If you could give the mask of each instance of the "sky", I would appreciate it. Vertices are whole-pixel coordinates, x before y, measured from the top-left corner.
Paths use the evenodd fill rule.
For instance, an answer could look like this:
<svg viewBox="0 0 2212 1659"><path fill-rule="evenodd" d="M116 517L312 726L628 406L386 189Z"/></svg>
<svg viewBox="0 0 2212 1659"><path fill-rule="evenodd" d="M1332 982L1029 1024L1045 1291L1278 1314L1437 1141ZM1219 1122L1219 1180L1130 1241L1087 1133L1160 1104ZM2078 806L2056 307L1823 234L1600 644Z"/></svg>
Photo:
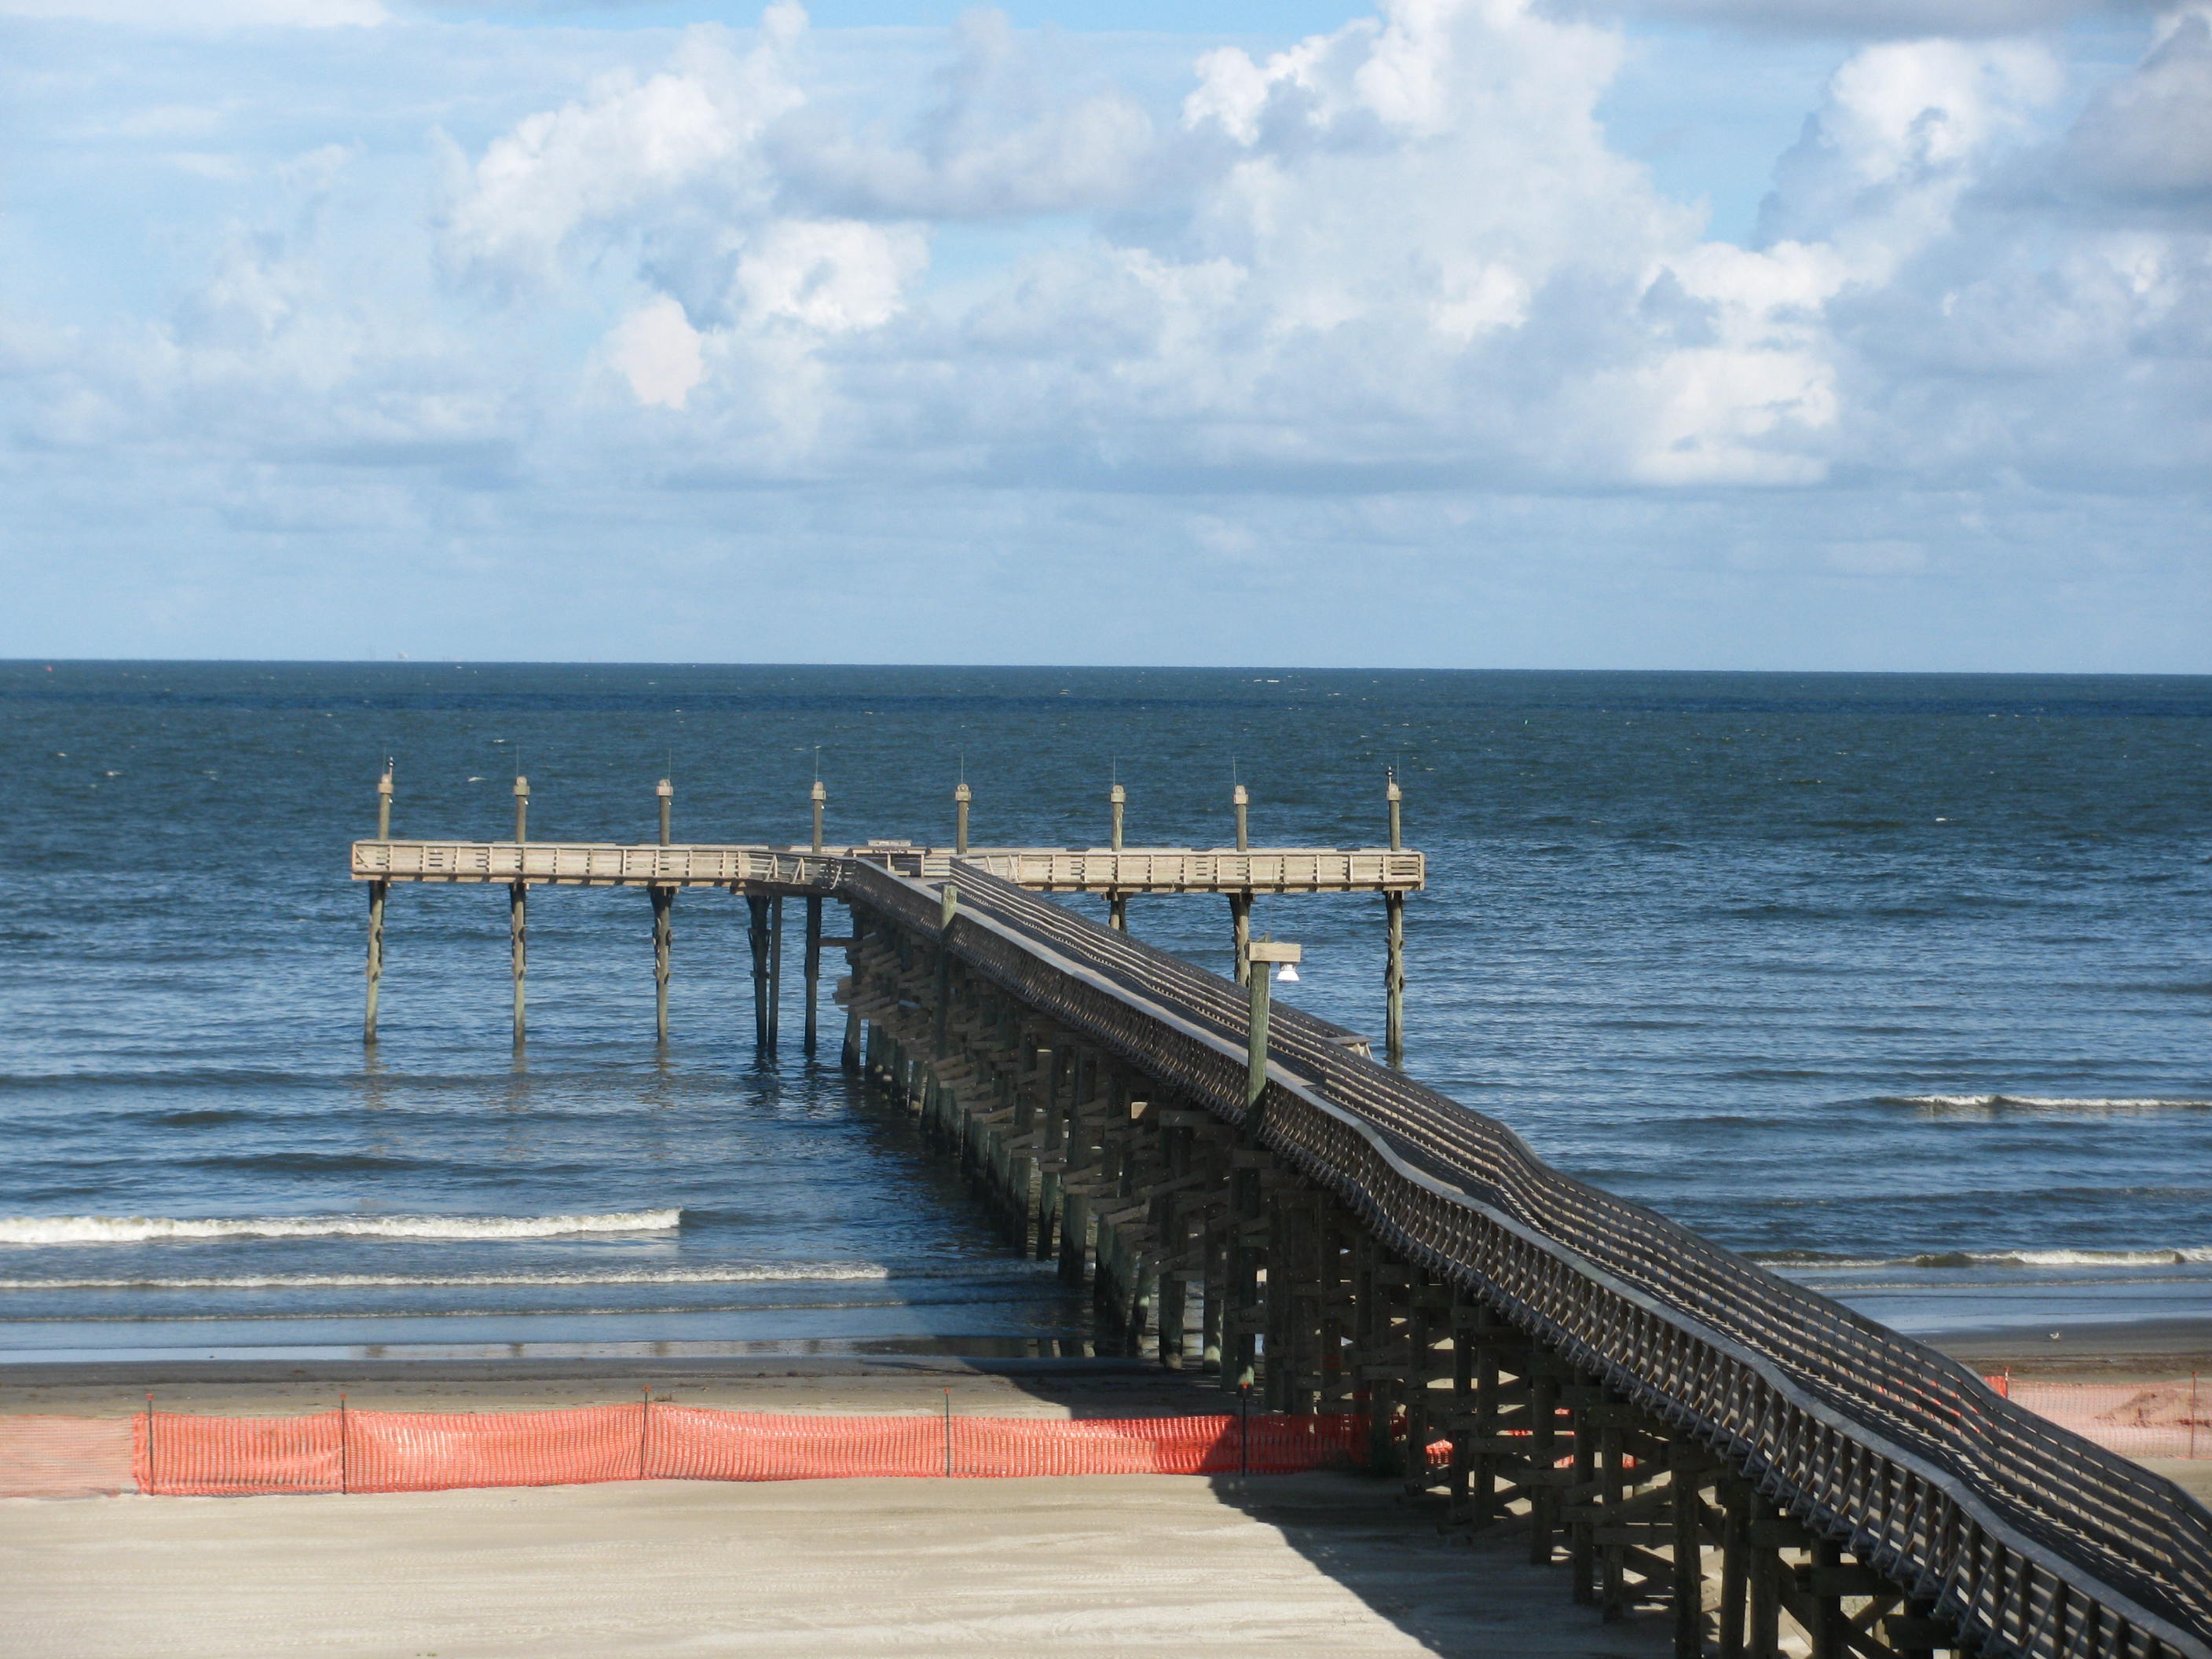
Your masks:
<svg viewBox="0 0 2212 1659"><path fill-rule="evenodd" d="M913 0L726 6L678 0L0 0L0 657L172 657L2208 672L2212 658L2212 7L2092 0L1027 0L994 9Z"/></svg>

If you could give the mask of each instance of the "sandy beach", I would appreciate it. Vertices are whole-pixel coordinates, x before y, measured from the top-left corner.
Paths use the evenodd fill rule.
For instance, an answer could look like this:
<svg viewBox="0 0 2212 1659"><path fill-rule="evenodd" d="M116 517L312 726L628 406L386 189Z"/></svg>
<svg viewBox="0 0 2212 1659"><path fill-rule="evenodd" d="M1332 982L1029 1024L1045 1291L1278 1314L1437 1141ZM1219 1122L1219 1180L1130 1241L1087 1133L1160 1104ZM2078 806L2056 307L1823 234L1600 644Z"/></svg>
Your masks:
<svg viewBox="0 0 2212 1659"><path fill-rule="evenodd" d="M157 1652L170 1659L304 1653L388 1657L720 1653L814 1656L1184 1652L1223 1654L1660 1656L1668 1650L1663 1618L1609 1626L1567 1600L1563 1574L1530 1566L1511 1544L1472 1550L1439 1536L1425 1509L1399 1504L1390 1485L1340 1476L1292 1476L1243 1484L1146 1476L1054 1480L678 1483L359 1497L0 1502L0 1618L15 1659L95 1659Z"/></svg>
<svg viewBox="0 0 2212 1659"><path fill-rule="evenodd" d="M1066 1480L680 1482L381 1495L0 1501L0 1617L21 1659L106 1659L116 1655L542 1656L716 1652L836 1656L1206 1650L1223 1654L1656 1656L1668 1649L1662 1615L1611 1626L1567 1599L1565 1575L1527 1565L1515 1541L1470 1547L1440 1534L1433 1507L1402 1500L1395 1484L1336 1474L1230 1480L1127 1475ZM1214 1385L1122 1361L1032 1362L874 1358L699 1361L235 1364L11 1366L0 1375L0 1412L122 1416L142 1407L150 1390L165 1410L274 1416L328 1409L342 1389L359 1409L517 1410L636 1398L760 1411L936 1413L1098 1417L1221 1410ZM2027 1344L1960 1340L1960 1358L2019 1376L2151 1381L2185 1375L2199 1359L2203 1328L2104 1332L2100 1350L2079 1339L2060 1359ZM2212 1500L2212 1461L2153 1466Z"/></svg>

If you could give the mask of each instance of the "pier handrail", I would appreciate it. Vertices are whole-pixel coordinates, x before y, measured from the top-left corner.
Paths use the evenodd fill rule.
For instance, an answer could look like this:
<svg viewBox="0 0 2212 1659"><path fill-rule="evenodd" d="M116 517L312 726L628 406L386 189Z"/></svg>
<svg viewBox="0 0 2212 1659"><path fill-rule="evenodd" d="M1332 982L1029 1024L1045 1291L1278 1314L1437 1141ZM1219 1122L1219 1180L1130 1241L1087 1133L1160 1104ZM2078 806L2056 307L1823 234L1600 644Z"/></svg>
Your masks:
<svg viewBox="0 0 2212 1659"><path fill-rule="evenodd" d="M2212 1659L2212 1516L2163 1479L2003 1399L1957 1363L1641 1207L1552 1169L1507 1127L1347 1049L1337 1028L1290 1009L1276 1010L1261 1139L1358 1211L1396 1249L1472 1291L1728 1458L1793 1513L1924 1596L1972 1633L1987 1653L2172 1652ZM1243 1120L1244 997L1231 983L967 866L955 866L960 908L946 944L957 957L1235 1122ZM939 931L934 888L854 860L840 884L848 896L927 933Z"/></svg>

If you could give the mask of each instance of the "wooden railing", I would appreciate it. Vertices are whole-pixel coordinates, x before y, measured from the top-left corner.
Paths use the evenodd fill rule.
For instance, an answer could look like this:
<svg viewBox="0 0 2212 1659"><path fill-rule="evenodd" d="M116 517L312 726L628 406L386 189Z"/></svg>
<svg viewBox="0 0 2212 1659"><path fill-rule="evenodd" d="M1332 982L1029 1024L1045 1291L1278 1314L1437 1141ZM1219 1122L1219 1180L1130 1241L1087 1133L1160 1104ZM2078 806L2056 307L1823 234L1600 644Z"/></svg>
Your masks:
<svg viewBox="0 0 2212 1659"><path fill-rule="evenodd" d="M1954 1362L1642 1208L1551 1169L1507 1127L1346 1049L1335 1026L1279 1008L1259 1137L1358 1212L1393 1249L1458 1285L1727 1459L1791 1513L1933 1605L1985 1655L2212 1656L2212 1516L2169 1482L2003 1400ZM1064 1025L1232 1122L1244 1119L1243 992L1191 964L1036 898L975 866L957 866L958 914L941 934L938 890L857 860L844 866L842 896L939 942L958 959Z"/></svg>

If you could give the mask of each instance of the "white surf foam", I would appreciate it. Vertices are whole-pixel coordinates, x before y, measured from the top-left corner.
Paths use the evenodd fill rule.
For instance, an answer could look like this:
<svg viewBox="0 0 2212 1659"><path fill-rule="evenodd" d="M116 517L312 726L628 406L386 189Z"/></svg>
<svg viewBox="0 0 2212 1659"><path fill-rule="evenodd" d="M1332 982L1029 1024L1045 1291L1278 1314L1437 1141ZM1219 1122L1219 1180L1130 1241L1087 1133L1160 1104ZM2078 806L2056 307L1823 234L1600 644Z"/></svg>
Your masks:
<svg viewBox="0 0 2212 1659"><path fill-rule="evenodd" d="M0 1218L0 1244L35 1245L125 1243L228 1237L355 1237L434 1240L533 1239L578 1234L670 1231L680 1225L681 1210L673 1208L618 1212L518 1217L361 1215L186 1218L97 1216Z"/></svg>
<svg viewBox="0 0 2212 1659"><path fill-rule="evenodd" d="M1978 1267L2164 1267L2212 1263L2212 1247L2185 1247L2135 1250L2032 1249L1942 1252L1891 1258L1822 1258L1789 1254L1753 1258L1770 1267L1800 1273L1904 1268L1968 1269Z"/></svg>
<svg viewBox="0 0 2212 1659"><path fill-rule="evenodd" d="M492 1273L437 1275L358 1273L259 1274L156 1277L0 1279L0 1290L76 1290L104 1289L202 1290L309 1288L531 1286L883 1282L895 1277L893 1270L879 1263L769 1264L750 1267L735 1267L592 1272ZM956 1277L956 1272L922 1270L896 1274L902 1278Z"/></svg>
<svg viewBox="0 0 2212 1659"><path fill-rule="evenodd" d="M2014 1111L2088 1115L2119 1115L2212 1109L2212 1099L2171 1097L2068 1097L1990 1093L1969 1095L1936 1095L1895 1097L1897 1103L1919 1107L1936 1112Z"/></svg>

